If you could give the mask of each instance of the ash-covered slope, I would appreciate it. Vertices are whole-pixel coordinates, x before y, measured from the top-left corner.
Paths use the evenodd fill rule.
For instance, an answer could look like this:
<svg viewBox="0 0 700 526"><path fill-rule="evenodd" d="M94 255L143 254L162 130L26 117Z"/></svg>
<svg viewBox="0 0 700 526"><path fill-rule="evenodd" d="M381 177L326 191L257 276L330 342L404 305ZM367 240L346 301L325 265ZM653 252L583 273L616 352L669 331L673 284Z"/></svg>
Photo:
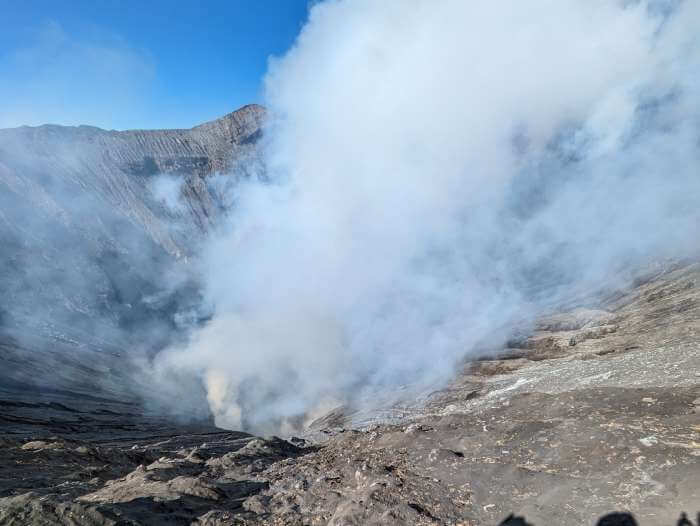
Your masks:
<svg viewBox="0 0 700 526"><path fill-rule="evenodd" d="M218 526L247 525L495 525L512 512L523 514L532 525L591 525L605 513L630 510L641 526L669 526L685 511L694 519L700 500L700 293L700 264L688 262L660 265L625 289L614 291L603 300L539 319L533 332L487 359L467 363L448 387L371 414L356 414L340 408L317 420L305 440L257 439L244 433L165 428L152 436L140 433L86 440L76 436L37 440L30 435L0 439L0 523L11 525L127 525L182 524ZM88 409L71 414L74 421L97 418ZM17 406L6 411L19 416L25 408Z"/></svg>
<svg viewBox="0 0 700 526"><path fill-rule="evenodd" d="M51 125L0 130L0 355L5 366L0 369L0 399L40 404L35 414L25 405L24 421L60 422L65 413L49 414L53 403L74 407L88 394L115 399L125 396L130 379L124 357L150 353L177 336L178 327L202 316L196 282L188 268L188 257L222 211L221 196L209 181L248 176L264 116L263 108L253 105L188 130L108 131L88 126L70 127ZM176 207L158 195L156 183L165 177L175 190Z"/></svg>

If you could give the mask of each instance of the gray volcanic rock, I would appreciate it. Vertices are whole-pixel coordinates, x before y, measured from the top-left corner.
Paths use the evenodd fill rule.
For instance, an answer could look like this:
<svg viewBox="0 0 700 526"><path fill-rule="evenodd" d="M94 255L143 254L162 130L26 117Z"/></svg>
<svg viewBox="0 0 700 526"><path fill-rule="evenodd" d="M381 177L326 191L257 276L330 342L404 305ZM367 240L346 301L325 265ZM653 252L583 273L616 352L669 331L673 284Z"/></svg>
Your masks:
<svg viewBox="0 0 700 526"><path fill-rule="evenodd" d="M338 408L314 423L303 439L261 439L238 433L173 430L171 436L89 440L17 438L4 440L0 486L0 524L135 524L252 525L362 524L495 525L512 513L525 516L529 524L593 525L600 516L615 511L631 511L641 526L671 525L684 510L694 519L700 500L700 263L660 265L658 271L594 304L588 303L538 319L535 330L495 356L466 363L450 385L420 397L365 411Z"/></svg>

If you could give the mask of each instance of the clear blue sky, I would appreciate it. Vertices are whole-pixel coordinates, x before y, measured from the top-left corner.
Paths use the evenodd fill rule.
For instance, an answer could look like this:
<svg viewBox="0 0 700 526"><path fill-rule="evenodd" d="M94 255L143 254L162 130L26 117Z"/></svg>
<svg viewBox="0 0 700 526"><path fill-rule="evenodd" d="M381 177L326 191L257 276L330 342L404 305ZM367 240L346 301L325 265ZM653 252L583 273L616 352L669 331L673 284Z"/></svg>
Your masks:
<svg viewBox="0 0 700 526"><path fill-rule="evenodd" d="M292 44L306 18L309 0L0 0L0 127L45 123L74 124L84 123L110 128L188 127L217 117L248 103L261 101L261 82L270 55L280 55Z"/></svg>

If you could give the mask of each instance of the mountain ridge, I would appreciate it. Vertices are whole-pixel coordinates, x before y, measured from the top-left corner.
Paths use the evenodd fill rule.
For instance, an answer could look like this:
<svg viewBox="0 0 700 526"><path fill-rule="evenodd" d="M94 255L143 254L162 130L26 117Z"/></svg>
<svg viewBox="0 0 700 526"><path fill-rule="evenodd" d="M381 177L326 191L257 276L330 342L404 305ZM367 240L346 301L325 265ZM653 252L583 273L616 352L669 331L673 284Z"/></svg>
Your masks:
<svg viewBox="0 0 700 526"><path fill-rule="evenodd" d="M113 355L136 357L153 353L183 332L194 318L202 317L198 287L189 259L225 210L220 190L212 183L218 179L230 184L250 175L246 169L255 160L265 114L263 107L250 105L188 130L142 130L112 131L86 126L67 127L52 125L0 129L0 243L4 249L0 265L0 342L4 361L15 365L0 371L0 386L8 387L12 400L24 390L41 393L53 388L78 394L101 389L119 396L132 396L127 364ZM167 182L173 189L172 204L157 195L158 182ZM102 377L84 370L109 368L113 372Z"/></svg>

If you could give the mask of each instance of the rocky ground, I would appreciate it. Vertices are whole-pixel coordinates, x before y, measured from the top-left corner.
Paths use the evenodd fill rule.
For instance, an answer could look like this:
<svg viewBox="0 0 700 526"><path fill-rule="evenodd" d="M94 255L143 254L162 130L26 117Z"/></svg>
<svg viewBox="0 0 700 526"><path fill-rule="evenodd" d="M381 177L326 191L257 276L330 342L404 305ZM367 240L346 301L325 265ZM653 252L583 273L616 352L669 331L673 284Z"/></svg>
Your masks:
<svg viewBox="0 0 700 526"><path fill-rule="evenodd" d="M526 516L530 524L593 525L601 515L618 509L633 512L640 525L672 525L684 510L692 519L700 507L700 263L659 265L627 290L611 292L604 301L540 319L534 332L513 342L496 357L469 362L448 387L411 401L368 413L337 409L314 423L303 438L258 438L242 433L221 431L210 426L186 427L145 419L139 424L126 408L107 408L105 400L71 408L55 399L40 408L1 402L2 444L0 479L0 525L46 524L87 525L186 524L207 525L264 524L332 525L397 524L495 525L512 512ZM41 412L44 422L26 422ZM71 419L73 427L59 426Z"/></svg>

